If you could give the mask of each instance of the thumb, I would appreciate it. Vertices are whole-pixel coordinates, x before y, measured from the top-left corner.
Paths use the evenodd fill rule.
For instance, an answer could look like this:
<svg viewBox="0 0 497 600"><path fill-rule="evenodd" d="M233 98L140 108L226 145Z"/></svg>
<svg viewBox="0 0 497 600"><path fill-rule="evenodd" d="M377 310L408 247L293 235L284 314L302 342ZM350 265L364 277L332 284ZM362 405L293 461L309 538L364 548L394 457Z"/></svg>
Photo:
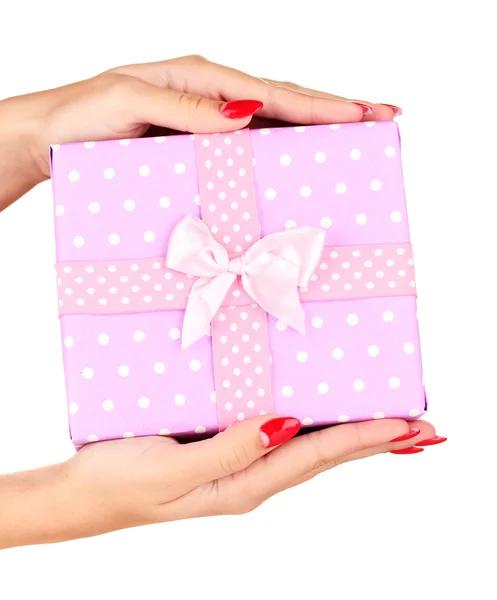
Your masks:
<svg viewBox="0 0 497 600"><path fill-rule="evenodd" d="M189 482L192 487L196 487L246 469L257 460L278 446L292 438L298 433L301 425L298 419L291 417L277 417L273 415L266 415L235 424L213 438L183 446L182 471L189 474Z"/></svg>
<svg viewBox="0 0 497 600"><path fill-rule="evenodd" d="M132 108L135 119L142 123L194 133L204 133L233 131L247 126L251 119L252 115L262 109L263 103L256 100L240 100L225 102L210 99L170 89L166 90L138 80L132 87Z"/></svg>

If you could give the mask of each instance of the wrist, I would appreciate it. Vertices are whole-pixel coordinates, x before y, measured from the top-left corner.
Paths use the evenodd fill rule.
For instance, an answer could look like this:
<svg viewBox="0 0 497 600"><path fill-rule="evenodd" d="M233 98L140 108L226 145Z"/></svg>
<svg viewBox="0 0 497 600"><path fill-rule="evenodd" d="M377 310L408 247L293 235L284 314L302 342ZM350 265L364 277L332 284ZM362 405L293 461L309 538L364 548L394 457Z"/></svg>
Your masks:
<svg viewBox="0 0 497 600"><path fill-rule="evenodd" d="M33 111L36 102L29 101L26 97L17 97L0 101L0 211L20 197L39 183L49 178L48 161L45 157L40 156L40 142L42 129L41 120ZM46 153L48 157L48 147Z"/></svg>

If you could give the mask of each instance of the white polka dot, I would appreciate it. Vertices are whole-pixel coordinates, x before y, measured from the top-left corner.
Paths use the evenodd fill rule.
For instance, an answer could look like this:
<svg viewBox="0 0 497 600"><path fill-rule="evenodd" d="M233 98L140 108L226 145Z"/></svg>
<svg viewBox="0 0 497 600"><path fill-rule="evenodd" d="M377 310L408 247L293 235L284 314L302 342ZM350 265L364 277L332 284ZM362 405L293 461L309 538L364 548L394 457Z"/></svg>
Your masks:
<svg viewBox="0 0 497 600"><path fill-rule="evenodd" d="M240 314L240 318L243 320L246 320L248 318L248 314L247 312L243 312Z"/></svg>
<svg viewBox="0 0 497 600"><path fill-rule="evenodd" d="M402 219L401 213L398 211L393 211L390 216L391 220L396 223L401 221Z"/></svg>
<svg viewBox="0 0 497 600"><path fill-rule="evenodd" d="M90 149L94 147L95 146L95 142L93 141L87 141L89 142L84 142L84 147L88 149Z"/></svg>
<svg viewBox="0 0 497 600"><path fill-rule="evenodd" d="M335 190L337 194L345 194L347 190L347 187L345 183L341 182L340 182L335 185Z"/></svg>
<svg viewBox="0 0 497 600"><path fill-rule="evenodd" d="M197 426L194 431L196 432L194 433L201 434L206 433L206 427L201 425Z"/></svg>
<svg viewBox="0 0 497 600"><path fill-rule="evenodd" d="M299 351L296 356L298 362L303 363L305 363L308 359L308 355L306 351Z"/></svg>
<svg viewBox="0 0 497 600"><path fill-rule="evenodd" d="M69 410L70 414L74 415L75 414L78 412L79 408L78 404L74 402L71 402L69 405Z"/></svg>
<svg viewBox="0 0 497 600"><path fill-rule="evenodd" d="M397 377L391 377L389 380L389 387L393 389L395 389L399 387L400 385L400 379Z"/></svg>
<svg viewBox="0 0 497 600"><path fill-rule="evenodd" d="M278 320L275 325L277 330L282 332L286 330L288 326L283 321L279 320Z"/></svg>
<svg viewBox="0 0 497 600"><path fill-rule="evenodd" d="M232 410L233 406L231 402L226 402L224 406L224 407L228 412Z"/></svg>
<svg viewBox="0 0 497 600"><path fill-rule="evenodd" d="M134 433L132 432L125 432L122 437L128 439L126 438L131 438L135 437Z"/></svg>
<svg viewBox="0 0 497 600"><path fill-rule="evenodd" d="M373 127L375 125L375 121L368 121L363 124L367 127Z"/></svg>
<svg viewBox="0 0 497 600"><path fill-rule="evenodd" d="M285 397L289 397L293 395L293 389L290 385L286 385L284 386L283 386L281 391L283 396Z"/></svg>
<svg viewBox="0 0 497 600"><path fill-rule="evenodd" d="M330 124L329 127L332 130L336 130L340 129L340 124Z"/></svg>
<svg viewBox="0 0 497 600"><path fill-rule="evenodd" d="M300 133L305 131L306 127L304 126L297 126L295 127L294 128L295 132Z"/></svg>
<svg viewBox="0 0 497 600"><path fill-rule="evenodd" d="M390 146L387 146L384 151L386 156L390 158L394 157L396 155L396 151L394 147Z"/></svg>
<svg viewBox="0 0 497 600"><path fill-rule="evenodd" d="M171 204L171 202L169 198L164 196L159 199L159 204L161 208L169 208Z"/></svg>
<svg viewBox="0 0 497 600"><path fill-rule="evenodd" d="M135 201L131 199L128 199L124 201L124 208L126 211L130 211L134 210L135 206Z"/></svg>
<svg viewBox="0 0 497 600"><path fill-rule="evenodd" d="M260 135L269 135L271 131L269 128L264 128L259 130Z"/></svg>
<svg viewBox="0 0 497 600"><path fill-rule="evenodd" d="M200 195L198 194L196 195L195 195L194 199L194 203L199 206L200 206Z"/></svg>
<svg viewBox="0 0 497 600"><path fill-rule="evenodd" d="M290 220L292 219L285 221L285 228L287 229L292 228L297 226L297 224L295 220Z"/></svg>
<svg viewBox="0 0 497 600"><path fill-rule="evenodd" d="M344 414L342 414L338 416L337 421L341 423L344 423L349 421L349 419L348 415Z"/></svg>
<svg viewBox="0 0 497 600"><path fill-rule="evenodd" d="M185 404L187 399L185 395L183 394L178 394L174 396L174 403L179 406L181 406Z"/></svg>
<svg viewBox="0 0 497 600"><path fill-rule="evenodd" d="M226 336L222 335L224 336L221 336L220 341L222 344L226 344L228 340Z"/></svg>
<svg viewBox="0 0 497 600"><path fill-rule="evenodd" d="M310 196L312 192L311 187L307 185L303 185L300 189L300 195L303 197L308 197Z"/></svg>
<svg viewBox="0 0 497 600"><path fill-rule="evenodd" d="M378 356L379 352L379 350L378 346L374 345L370 345L369 347L368 345L368 355L372 357L374 357Z"/></svg>
<svg viewBox="0 0 497 600"><path fill-rule="evenodd" d="M90 442L94 442L98 441L99 438L94 434L90 434L87 438L87 441Z"/></svg>
<svg viewBox="0 0 497 600"><path fill-rule="evenodd" d="M70 171L68 175L68 179L72 182L76 182L80 179L80 175L78 171L73 170L71 171Z"/></svg>
<svg viewBox="0 0 497 600"><path fill-rule="evenodd" d="M326 160L326 156L325 152L321 151L315 153L315 161L318 163L324 163Z"/></svg>
<svg viewBox="0 0 497 600"><path fill-rule="evenodd" d="M115 245L119 244L120 240L120 236L118 234L114 233L113 233L109 235L108 240L111 245Z"/></svg>
<svg viewBox="0 0 497 600"><path fill-rule="evenodd" d="M385 414L384 413L380 411L381 412L375 412L373 416L374 419L381 419L385 418Z"/></svg>
<svg viewBox="0 0 497 600"><path fill-rule="evenodd" d="M165 140L165 136L156 136L155 138L154 136L154 141L159 144L162 144Z"/></svg>
<svg viewBox="0 0 497 600"><path fill-rule="evenodd" d="M354 160L358 160L361 158L362 154L360 150L356 148L354 149L352 149L349 154L351 159Z"/></svg>
<svg viewBox="0 0 497 600"><path fill-rule="evenodd" d="M114 408L114 403L112 400L108 399L107 399L103 401L102 406L103 410L108 412L113 410Z"/></svg>
<svg viewBox="0 0 497 600"><path fill-rule="evenodd" d="M420 413L421 412L417 409L411 409L409 412L409 416L414 417L418 416Z"/></svg>
<svg viewBox="0 0 497 600"><path fill-rule="evenodd" d="M164 373L165 369L165 367L164 363L160 362L158 362L154 364L154 370L157 374L161 374Z"/></svg>
<svg viewBox="0 0 497 600"><path fill-rule="evenodd" d="M138 401L140 408L148 408L150 405L150 399L147 397L140 397Z"/></svg>
<svg viewBox="0 0 497 600"><path fill-rule="evenodd" d="M353 326L357 324L359 320L358 315L354 313L350 313L347 317L347 322L348 324Z"/></svg>
<svg viewBox="0 0 497 600"><path fill-rule="evenodd" d="M73 245L78 248L80 248L84 245L85 241L83 237L78 235L73 238Z"/></svg>
<svg viewBox="0 0 497 600"><path fill-rule="evenodd" d="M238 208L238 203L234 202L232 202L230 206L232 210L237 210Z"/></svg>
<svg viewBox="0 0 497 600"><path fill-rule="evenodd" d="M64 340L64 344L66 348L70 348L74 345L74 341L73 337L69 336L66 336Z"/></svg>
<svg viewBox="0 0 497 600"><path fill-rule="evenodd" d="M109 179L113 179L115 176L115 170L112 168L105 168L103 173L105 178L111 180Z"/></svg>
<svg viewBox="0 0 497 600"><path fill-rule="evenodd" d="M328 229L332 226L332 220L330 217L326 216L321 218L320 223L321 227Z"/></svg>
<svg viewBox="0 0 497 600"><path fill-rule="evenodd" d="M102 333L98 335L98 340L99 344L103 345L107 345L108 344L110 339L109 335L105 333Z"/></svg>
<svg viewBox="0 0 497 600"><path fill-rule="evenodd" d="M266 199L270 200L274 200L276 197L276 190L272 188L267 188L269 189L266 189L264 194Z"/></svg>
<svg viewBox="0 0 497 600"><path fill-rule="evenodd" d="M140 176L145 177L149 176L151 171L149 166L147 165L141 165L139 168L139 174Z"/></svg>
<svg viewBox="0 0 497 600"><path fill-rule="evenodd" d="M340 348L334 348L332 352L332 357L337 360L341 360L343 358L344 354L343 350Z"/></svg>
<svg viewBox="0 0 497 600"><path fill-rule="evenodd" d="M376 273L376 277L381 278L385 277L384 276L384 272L382 271L377 271Z"/></svg>
<svg viewBox="0 0 497 600"><path fill-rule="evenodd" d="M291 157L287 154L282 154L280 157L280 163L285 166L287 166L291 164Z"/></svg>
<svg viewBox="0 0 497 600"><path fill-rule="evenodd" d="M367 220L367 216L364 214L363 213L359 213L356 217L356 223L360 225L362 225L366 224Z"/></svg>
<svg viewBox="0 0 497 600"><path fill-rule="evenodd" d="M244 413L240 412L237 415L237 419L238 421L242 421L246 418L245 417Z"/></svg>
<svg viewBox="0 0 497 600"><path fill-rule="evenodd" d="M239 400L243 395L242 391L238 389L238 390L235 391L235 395Z"/></svg>
<svg viewBox="0 0 497 600"><path fill-rule="evenodd" d="M230 236L226 235L224 235L223 238L223 242L227 244L231 241L231 240Z"/></svg>
<svg viewBox="0 0 497 600"><path fill-rule="evenodd" d="M254 351L258 353L259 352L260 352L262 348L260 344L255 344L254 347Z"/></svg>
<svg viewBox="0 0 497 600"><path fill-rule="evenodd" d="M88 380L92 379L94 375L94 373L93 369L89 367L85 367L84 369L83 367L82 374L83 378L87 379Z"/></svg>
<svg viewBox="0 0 497 600"><path fill-rule="evenodd" d="M181 334L180 330L177 328L171 328L169 332L169 337L172 339L179 339L179 338Z"/></svg>
<svg viewBox="0 0 497 600"><path fill-rule="evenodd" d="M121 146L128 146L131 142L131 140L129 139L122 139L118 141Z"/></svg>
<svg viewBox="0 0 497 600"><path fill-rule="evenodd" d="M323 324L323 320L321 317L317 316L315 317L313 317L311 323L314 328L321 328Z"/></svg>
<svg viewBox="0 0 497 600"><path fill-rule="evenodd" d="M237 345L233 345L232 348L232 353L234 354L238 354L239 352L239 347Z"/></svg>
<svg viewBox="0 0 497 600"><path fill-rule="evenodd" d="M314 421L313 420L311 417L306 417L302 419L302 424L305 425L312 425Z"/></svg>
<svg viewBox="0 0 497 600"><path fill-rule="evenodd" d="M353 383L353 388L354 390L359 392L363 390L365 386L364 382L361 380L355 380Z"/></svg>
<svg viewBox="0 0 497 600"><path fill-rule="evenodd" d="M153 242L155 239L155 233L152 231L146 231L144 234L144 240L147 242Z"/></svg>
<svg viewBox="0 0 497 600"><path fill-rule="evenodd" d="M210 392L209 397L211 401L211 402L216 403L216 393L217 392L214 391Z"/></svg>
<svg viewBox="0 0 497 600"><path fill-rule="evenodd" d="M328 383L322 382L318 384L317 389L317 390L319 394L327 394L329 390L329 385L327 384Z"/></svg>
<svg viewBox="0 0 497 600"><path fill-rule="evenodd" d="M170 431L168 429L164 428L159 431L159 435L165 436L169 436L170 435Z"/></svg>
<svg viewBox="0 0 497 600"><path fill-rule="evenodd" d="M412 354L414 351L414 344L410 342L405 342L403 345L403 350L408 354Z"/></svg>
<svg viewBox="0 0 497 600"><path fill-rule="evenodd" d="M118 373L121 377L125 377L129 375L130 372L130 368L126 365L120 365L118 368Z"/></svg>
<svg viewBox="0 0 497 600"><path fill-rule="evenodd" d="M382 317L384 321L389 322L393 321L394 317L394 313L392 311L388 310L387 310L383 312Z"/></svg>
<svg viewBox="0 0 497 600"><path fill-rule="evenodd" d="M99 212L100 208L100 204L97 202L91 202L88 206L88 210L93 214L95 214Z"/></svg>
<svg viewBox="0 0 497 600"><path fill-rule="evenodd" d="M370 184L370 188L374 191L379 191L382 187L382 182L379 180L372 180Z"/></svg>

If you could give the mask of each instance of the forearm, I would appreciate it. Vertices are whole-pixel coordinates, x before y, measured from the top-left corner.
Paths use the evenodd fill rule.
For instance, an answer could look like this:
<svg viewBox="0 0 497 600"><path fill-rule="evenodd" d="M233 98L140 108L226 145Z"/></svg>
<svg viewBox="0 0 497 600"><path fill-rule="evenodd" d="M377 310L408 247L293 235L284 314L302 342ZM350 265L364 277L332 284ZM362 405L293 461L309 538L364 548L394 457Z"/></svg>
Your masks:
<svg viewBox="0 0 497 600"><path fill-rule="evenodd" d="M30 471L0 476L0 549L19 546L56 542L94 534L94 515L86 510L84 501L75 494L68 480L65 465L61 464Z"/></svg>
<svg viewBox="0 0 497 600"><path fill-rule="evenodd" d="M47 174L43 174L37 162L32 140L35 140L38 122L33 113L33 105L28 96L24 96L0 101L0 212L19 198L40 182L47 178Z"/></svg>

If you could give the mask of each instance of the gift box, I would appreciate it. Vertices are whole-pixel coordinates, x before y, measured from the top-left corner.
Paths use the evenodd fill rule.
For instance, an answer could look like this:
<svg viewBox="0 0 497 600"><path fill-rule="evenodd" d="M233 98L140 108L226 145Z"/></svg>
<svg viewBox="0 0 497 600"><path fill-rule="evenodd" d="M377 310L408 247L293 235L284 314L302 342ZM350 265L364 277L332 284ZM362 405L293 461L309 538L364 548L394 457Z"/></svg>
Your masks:
<svg viewBox="0 0 497 600"><path fill-rule="evenodd" d="M416 309L416 291L402 174L398 127L394 121L234 131L226 134L203 134L54 145L50 152L54 195L58 299L71 436L76 447L92 441L146 435L209 436L240 420L267 413L295 416L307 427L390 417L416 419L426 410Z"/></svg>

